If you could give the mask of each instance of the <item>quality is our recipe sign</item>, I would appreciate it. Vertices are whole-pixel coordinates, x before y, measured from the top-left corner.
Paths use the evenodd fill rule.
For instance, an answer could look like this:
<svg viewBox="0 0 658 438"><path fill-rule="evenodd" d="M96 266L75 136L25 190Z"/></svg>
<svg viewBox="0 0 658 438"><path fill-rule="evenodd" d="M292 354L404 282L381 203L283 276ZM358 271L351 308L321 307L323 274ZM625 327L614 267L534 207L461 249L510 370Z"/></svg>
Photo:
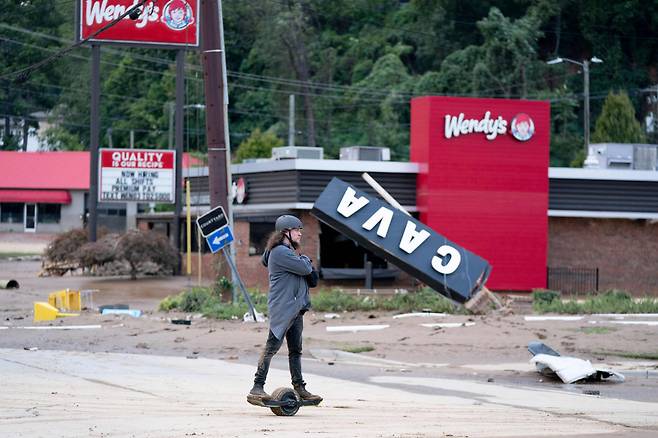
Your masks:
<svg viewBox="0 0 658 438"><path fill-rule="evenodd" d="M175 151L171 150L108 149L100 149L99 154L99 189L98 198L99 202L143 202L174 203L176 198L175 181Z"/></svg>

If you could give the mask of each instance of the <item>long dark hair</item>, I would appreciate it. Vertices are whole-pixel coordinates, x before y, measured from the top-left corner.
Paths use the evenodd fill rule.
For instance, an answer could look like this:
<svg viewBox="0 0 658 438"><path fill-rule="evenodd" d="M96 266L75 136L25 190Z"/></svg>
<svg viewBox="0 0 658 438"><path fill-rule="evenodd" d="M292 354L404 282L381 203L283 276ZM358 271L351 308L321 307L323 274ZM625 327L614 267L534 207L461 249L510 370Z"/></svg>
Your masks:
<svg viewBox="0 0 658 438"><path fill-rule="evenodd" d="M275 231L270 234L267 241L266 248L267 251L271 251L275 247L282 244L286 244L286 240L288 240L288 244L294 249L298 249L299 245L288 238L288 234L291 230L286 229L279 231Z"/></svg>

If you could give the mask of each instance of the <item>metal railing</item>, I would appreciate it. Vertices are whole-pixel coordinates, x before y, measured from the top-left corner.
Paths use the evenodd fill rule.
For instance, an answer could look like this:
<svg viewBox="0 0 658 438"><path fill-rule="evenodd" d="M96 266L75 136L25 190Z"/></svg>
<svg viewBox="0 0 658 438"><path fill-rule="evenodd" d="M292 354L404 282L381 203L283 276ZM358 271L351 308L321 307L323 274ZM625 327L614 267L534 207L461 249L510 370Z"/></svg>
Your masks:
<svg viewBox="0 0 658 438"><path fill-rule="evenodd" d="M565 293L589 293L598 292L599 288L599 268L578 268L556 267L547 267L547 289L558 291Z"/></svg>

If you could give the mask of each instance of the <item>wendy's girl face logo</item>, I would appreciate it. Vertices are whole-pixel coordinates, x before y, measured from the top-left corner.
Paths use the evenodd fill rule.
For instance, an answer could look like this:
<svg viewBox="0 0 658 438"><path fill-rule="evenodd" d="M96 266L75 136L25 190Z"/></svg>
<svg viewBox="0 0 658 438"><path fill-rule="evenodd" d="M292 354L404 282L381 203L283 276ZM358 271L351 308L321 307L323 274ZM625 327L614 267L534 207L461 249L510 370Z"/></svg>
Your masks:
<svg viewBox="0 0 658 438"><path fill-rule="evenodd" d="M512 120L511 125L511 133L514 138L520 141L526 141L530 139L534 134L535 129L533 120L528 115L524 113L520 113L515 116Z"/></svg>
<svg viewBox="0 0 658 438"><path fill-rule="evenodd" d="M162 20L170 29L178 31L183 30L195 22L192 9L188 3L184 0L171 0L163 8Z"/></svg>

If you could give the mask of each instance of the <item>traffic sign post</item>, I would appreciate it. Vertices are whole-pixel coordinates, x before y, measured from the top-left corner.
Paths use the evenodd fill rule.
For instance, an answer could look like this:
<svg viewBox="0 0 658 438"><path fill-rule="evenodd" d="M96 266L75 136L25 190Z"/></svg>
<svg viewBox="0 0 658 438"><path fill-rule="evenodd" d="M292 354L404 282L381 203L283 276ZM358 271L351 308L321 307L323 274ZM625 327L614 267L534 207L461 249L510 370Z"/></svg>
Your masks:
<svg viewBox="0 0 658 438"><path fill-rule="evenodd" d="M256 310L250 297L242 281L238 271L229 254L227 253L226 248L230 243L234 241L234 237L224 210L220 205L197 218L197 225L201 234L206 238L206 241L212 253L217 253L221 249L239 286L245 300L249 307L251 315L254 321L258 321Z"/></svg>
<svg viewBox="0 0 658 438"><path fill-rule="evenodd" d="M206 236L206 240L210 249L212 253L216 253L234 240L234 237L231 230L229 226L225 226L217 230Z"/></svg>
<svg viewBox="0 0 658 438"><path fill-rule="evenodd" d="M222 252L224 253L225 257L234 273L234 274L238 281L238 285L239 285L244 298L248 305L250 310L251 315L255 323L259 321L258 320L256 312L255 307L243 283L235 265L234 264L230 256L226 251L225 247Z"/></svg>
<svg viewBox="0 0 658 438"><path fill-rule="evenodd" d="M228 225L228 219L224 209L222 206L218 206L197 218L197 224L201 233L205 237L207 237L214 232Z"/></svg>

